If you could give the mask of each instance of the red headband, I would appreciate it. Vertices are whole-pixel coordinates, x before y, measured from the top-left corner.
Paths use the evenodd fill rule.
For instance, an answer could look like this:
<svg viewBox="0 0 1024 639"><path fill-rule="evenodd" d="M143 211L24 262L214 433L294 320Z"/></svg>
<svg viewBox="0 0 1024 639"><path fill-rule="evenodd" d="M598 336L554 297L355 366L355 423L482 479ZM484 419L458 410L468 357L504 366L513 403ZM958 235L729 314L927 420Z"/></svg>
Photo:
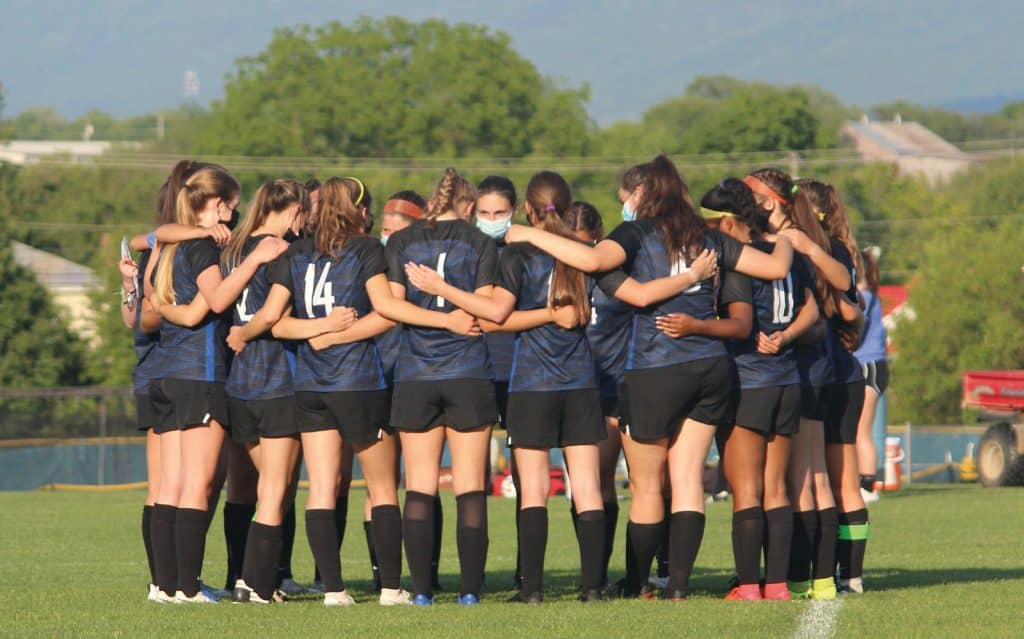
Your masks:
<svg viewBox="0 0 1024 639"><path fill-rule="evenodd" d="M749 175L742 181L754 192L774 200L783 205L789 205L789 202L780 195L761 180L755 176Z"/></svg>
<svg viewBox="0 0 1024 639"><path fill-rule="evenodd" d="M384 204L383 212L388 213L398 213L416 219L422 218L423 214L423 209L413 203L406 200L398 199L391 199Z"/></svg>

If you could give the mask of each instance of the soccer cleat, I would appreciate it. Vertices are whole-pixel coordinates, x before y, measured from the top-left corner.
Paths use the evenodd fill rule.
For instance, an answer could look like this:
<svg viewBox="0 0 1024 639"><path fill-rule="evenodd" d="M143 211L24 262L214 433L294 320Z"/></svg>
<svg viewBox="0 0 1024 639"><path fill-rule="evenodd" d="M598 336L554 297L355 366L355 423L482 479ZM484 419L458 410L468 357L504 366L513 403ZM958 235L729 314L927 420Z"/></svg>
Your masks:
<svg viewBox="0 0 1024 639"><path fill-rule="evenodd" d="M425 594L416 594L412 599L411 605L421 607L432 606L434 602L433 597Z"/></svg>
<svg viewBox="0 0 1024 639"><path fill-rule="evenodd" d="M200 589L195 595L191 596L186 595L183 591L179 590L175 592L175 601L184 604L215 604L220 603L218 599L202 589Z"/></svg>
<svg viewBox="0 0 1024 639"><path fill-rule="evenodd" d="M813 598L812 582L808 579L807 581L795 582L791 581L787 582L787 587L793 600L805 600Z"/></svg>
<svg viewBox="0 0 1024 639"><path fill-rule="evenodd" d="M284 578L277 589L283 592L288 596L295 596L309 593L310 591L307 587L298 583L291 578Z"/></svg>
<svg viewBox="0 0 1024 639"><path fill-rule="evenodd" d="M861 495L863 500L865 504L867 504L879 501L880 495L877 490L871 491L867 491L861 487Z"/></svg>
<svg viewBox="0 0 1024 639"><path fill-rule="evenodd" d="M324 605L328 607L343 606L353 605L357 602L348 594L346 590L343 590L339 592L330 592L324 593Z"/></svg>
<svg viewBox="0 0 1024 639"><path fill-rule="evenodd" d="M229 599L233 594L227 590L219 589L214 588L200 581L199 583L200 589L203 592L208 596L216 600Z"/></svg>
<svg viewBox="0 0 1024 639"><path fill-rule="evenodd" d="M458 605L476 605L480 602L479 598L476 594L470 593L466 593L459 596L458 601Z"/></svg>
<svg viewBox="0 0 1024 639"><path fill-rule="evenodd" d="M159 600L159 588L154 584L149 584L147 600L149 601L156 602Z"/></svg>
<svg viewBox="0 0 1024 639"><path fill-rule="evenodd" d="M664 589L661 593L660 597L661 599L673 602L682 602L687 600L687 594L685 591ZM642 597L645 598L653 599L653 596L649 597Z"/></svg>
<svg viewBox="0 0 1024 639"><path fill-rule="evenodd" d="M272 601L276 603L286 603L289 598L285 592L280 589L274 589L272 596Z"/></svg>
<svg viewBox="0 0 1024 639"><path fill-rule="evenodd" d="M669 580L668 576L660 577L662 576L652 576L648 578L648 582L652 587L660 589L664 589L668 586Z"/></svg>
<svg viewBox="0 0 1024 639"><path fill-rule="evenodd" d="M270 600L263 599L260 595L253 590L241 579L236 581L231 600L234 603L246 603L271 604Z"/></svg>
<svg viewBox="0 0 1024 639"><path fill-rule="evenodd" d="M767 583L763 585L761 590L762 598L766 600L785 601L791 600L791 594L785 582L780 582L776 583Z"/></svg>
<svg viewBox="0 0 1024 639"><path fill-rule="evenodd" d="M382 588L380 592L379 603L383 606L412 605L412 601L410 593L400 588L390 589L392 588Z"/></svg>
<svg viewBox="0 0 1024 639"><path fill-rule="evenodd" d="M838 581L838 594L863 594L864 591L862 578L840 579Z"/></svg>
<svg viewBox="0 0 1024 639"><path fill-rule="evenodd" d="M599 602L604 600L605 598L602 592L597 589L588 589L581 592L578 599L581 603Z"/></svg>
<svg viewBox="0 0 1024 639"><path fill-rule="evenodd" d="M835 600L837 592L834 578L830 577L813 580L812 589L812 599L819 601Z"/></svg>
<svg viewBox="0 0 1024 639"><path fill-rule="evenodd" d="M169 595L163 591L157 588L154 597L149 600L161 604L176 604L181 603L173 595Z"/></svg>
<svg viewBox="0 0 1024 639"><path fill-rule="evenodd" d="M544 600L541 592L535 592L527 594L527 593L521 591L513 596L508 600L511 603L519 603L531 605L538 605Z"/></svg>
<svg viewBox="0 0 1024 639"><path fill-rule="evenodd" d="M763 599L759 584L741 584L732 589L725 597L725 601L759 601Z"/></svg>
<svg viewBox="0 0 1024 639"><path fill-rule="evenodd" d="M311 585L307 587L308 593L317 594L326 592L325 591L321 580L314 580Z"/></svg>

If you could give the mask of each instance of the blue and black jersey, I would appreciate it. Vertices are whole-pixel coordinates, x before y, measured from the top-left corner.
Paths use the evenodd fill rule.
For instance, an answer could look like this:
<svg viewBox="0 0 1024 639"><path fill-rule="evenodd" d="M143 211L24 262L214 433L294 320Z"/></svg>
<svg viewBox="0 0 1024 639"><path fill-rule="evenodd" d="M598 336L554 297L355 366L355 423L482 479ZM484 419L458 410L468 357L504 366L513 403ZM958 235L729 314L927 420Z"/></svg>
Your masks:
<svg viewBox="0 0 1024 639"><path fill-rule="evenodd" d="M270 283L285 286L292 294L293 315L301 320L327 317L335 307L353 307L361 318L373 310L366 289L367 280L386 271L383 250L378 239L360 236L347 240L337 256L320 253L311 237L294 241L287 251L270 265L268 272ZM374 339L367 339L355 343L335 345L317 352L305 341L298 343L293 382L296 391L315 392L384 390L386 386L382 363Z"/></svg>
<svg viewBox="0 0 1024 639"><path fill-rule="evenodd" d="M864 380L863 371L859 362L856 358L841 342L838 329L844 324L838 313L828 320L828 327L833 373L833 382L839 384L855 383ZM857 275L853 259L843 244L834 238L830 238L832 256L846 268L851 277L851 287L843 293L843 297L854 306L858 304Z"/></svg>
<svg viewBox="0 0 1024 639"><path fill-rule="evenodd" d="M515 337L514 333L504 332L492 332L484 334L495 377L496 382L508 382L511 374ZM508 245L501 239L497 244L498 257L499 261Z"/></svg>
<svg viewBox="0 0 1024 639"><path fill-rule="evenodd" d="M161 379L173 379L218 382L226 381L230 359L230 353L225 342L228 328L228 320L225 315L210 312L200 323L193 327L180 326L166 320L161 321L160 330ZM205 238L181 242L175 252L173 264L173 276L174 304L185 305L190 304L199 293L197 277L211 266L218 267L220 251L212 240ZM159 259L163 259L166 254L162 254Z"/></svg>
<svg viewBox="0 0 1024 639"><path fill-rule="evenodd" d="M798 369L801 385L819 387L832 382L833 377L832 364L830 352L830 342L826 334L825 338L813 343L796 343L795 348ZM794 253L793 264L800 263L800 269L806 276L807 280L805 286L813 292L814 298L820 309L825 309L817 289L817 278L821 276L807 257L798 253Z"/></svg>
<svg viewBox="0 0 1024 639"><path fill-rule="evenodd" d="M607 294L599 287L595 287L592 292L591 303L591 317L586 329L586 333L593 355L602 397L617 397L619 387L623 381L632 324L633 307ZM618 288L627 276L619 269L602 277L602 285Z"/></svg>
<svg viewBox="0 0 1024 639"><path fill-rule="evenodd" d="M800 380L795 349L792 344L787 345L774 355L760 354L757 349L757 333L768 335L784 330L790 325L805 302L804 292L809 283L803 260L795 259L786 278L772 281L750 278L754 309L752 334L748 339L732 342L731 347L739 375L741 388L750 389L798 384ZM774 249L774 243L757 241L750 245L768 254Z"/></svg>
<svg viewBox="0 0 1024 639"><path fill-rule="evenodd" d="M655 368L726 355L726 349L722 340L704 335L689 335L675 340L661 332L655 324L656 317L676 313L684 313L702 321L716 318L715 280L710 278L694 285L680 294L642 309L638 309L634 314L626 365L628 370ZM676 275L689 269L689 261L683 257L670 261L661 232L649 218L633 222L624 222L611 232L608 238L621 246L626 254L623 271L641 283ZM714 229L705 232L704 248L716 250L720 267L724 270L734 270L742 250L742 244ZM601 284L607 294L614 294L614 287L610 288Z"/></svg>
<svg viewBox="0 0 1024 639"><path fill-rule="evenodd" d="M512 368L509 384L509 392L526 391L559 391L597 388L597 376L584 325L567 330L551 322L516 334ZM543 308L549 305L550 285L556 261L549 255L527 244L517 244L504 251L500 264L498 285L516 297L515 310L524 311ZM589 289L594 286L589 276L586 280Z"/></svg>
<svg viewBox="0 0 1024 639"><path fill-rule="evenodd" d="M247 344L241 353L235 356L225 388L227 396L242 400L263 400L290 396L294 394L291 366L283 342L275 338L267 331ZM269 264L259 266L231 310L233 326L242 326L248 323L266 302L271 286L268 274ZM246 238L240 257L240 261L249 255L266 235L259 235Z"/></svg>
<svg viewBox="0 0 1024 639"><path fill-rule="evenodd" d="M159 330L151 333L143 333L141 329L142 301L142 286L140 281L137 285L138 296L133 327L134 346L137 360L133 373L133 388L135 394L147 394L150 382L161 377L160 357L158 349L160 338ZM145 274L151 254L150 249L141 253L138 265L138 274Z"/></svg>
<svg viewBox="0 0 1024 639"><path fill-rule="evenodd" d="M409 262L434 268L450 284L464 291L472 291L494 284L497 270L497 253L495 241L462 219L438 221L419 221L389 237L386 251L389 280L406 287L406 300L424 309L447 313L457 308L441 297L426 294L407 282L404 267ZM461 379L494 379L494 373L484 338L459 335L443 329L407 325L403 328L401 346L395 372L395 382Z"/></svg>

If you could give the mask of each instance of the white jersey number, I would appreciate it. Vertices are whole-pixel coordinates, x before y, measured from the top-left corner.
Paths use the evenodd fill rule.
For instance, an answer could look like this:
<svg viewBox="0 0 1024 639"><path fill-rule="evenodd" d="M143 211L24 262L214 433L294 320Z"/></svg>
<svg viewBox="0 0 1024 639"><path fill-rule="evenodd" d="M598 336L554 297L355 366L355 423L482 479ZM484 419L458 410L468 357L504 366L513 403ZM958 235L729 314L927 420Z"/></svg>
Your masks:
<svg viewBox="0 0 1024 639"><path fill-rule="evenodd" d="M436 271L443 281L445 277L444 268L447 254L446 252L442 252L438 257L436 268ZM436 303L439 308L444 308L446 299L440 295L436 297Z"/></svg>
<svg viewBox="0 0 1024 639"><path fill-rule="evenodd" d="M246 312L248 296L249 296L249 289L247 286L243 291L240 298L236 303L236 310L242 323L248 323L253 318L253 314L249 314Z"/></svg>
<svg viewBox="0 0 1024 639"><path fill-rule="evenodd" d="M773 288L773 322L777 324L786 324L793 321L794 311L792 275L788 273L785 279L776 280L772 282Z"/></svg>
<svg viewBox="0 0 1024 639"><path fill-rule="evenodd" d="M331 262L326 262L318 280L316 276L316 264L309 264L306 271L304 281L304 299L307 316L311 318L316 317L313 310L313 306L324 306L324 316L329 315L333 309L334 305L333 286L331 282L327 282L327 276L331 266Z"/></svg>
<svg viewBox="0 0 1024 639"><path fill-rule="evenodd" d="M670 272L670 276L676 276L691 270L684 257L680 256L672 265ZM698 294L701 290L701 282L699 281L684 291L682 292L685 294Z"/></svg>

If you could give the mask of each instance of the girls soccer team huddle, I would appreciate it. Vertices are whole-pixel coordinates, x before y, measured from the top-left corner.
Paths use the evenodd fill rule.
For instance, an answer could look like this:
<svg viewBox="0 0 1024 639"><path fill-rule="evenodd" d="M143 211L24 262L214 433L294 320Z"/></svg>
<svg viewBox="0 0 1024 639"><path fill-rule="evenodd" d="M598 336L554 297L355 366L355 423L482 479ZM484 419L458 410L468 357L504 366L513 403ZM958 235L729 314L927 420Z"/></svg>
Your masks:
<svg viewBox="0 0 1024 639"><path fill-rule="evenodd" d="M572 515L580 550L580 601L596 601L611 596L655 598L649 570L656 555L668 558L661 598L683 601L705 529L703 470L714 439L733 498L734 600L833 598L838 589L859 593L868 526L854 447L865 389L865 376L851 352L858 344L864 315L856 293L858 253L843 206L833 186L767 169L720 181L695 204L673 162L662 156L624 171L618 182L623 222L606 235L597 209L574 199L564 177L546 170L530 178L521 204L510 179L491 175L476 186L447 168L428 200L412 191L397 192L384 203L380 238L372 237L372 195L367 185L354 176L307 183L278 179L261 185L239 221L240 185L222 166L185 161L176 166L159 192L157 231L136 240L142 259L120 263L126 294L123 317L134 330L138 361L134 377L140 428L146 428L149 489L141 527L151 570L150 600L167 603L216 603L217 595L200 582L207 530L226 475L228 488L224 519L229 568L226 586L236 602L268 603L298 589L288 569L295 532L294 497L300 463L307 468L306 530L326 606L350 605L339 561L354 454L366 481L365 533L381 605L433 604L442 527L438 487L443 448L448 445L455 493L461 604L477 604L483 591L488 543L487 493L492 428L506 428L517 489L517 602L541 602L548 527L549 450L562 448L572 489ZM626 456L630 485L625 578L609 585L608 566L619 512L613 473L621 450ZM411 593L400 588L403 544L411 575ZM400 456L406 492L401 512L398 496ZM511 224L520 209L528 224Z"/></svg>

